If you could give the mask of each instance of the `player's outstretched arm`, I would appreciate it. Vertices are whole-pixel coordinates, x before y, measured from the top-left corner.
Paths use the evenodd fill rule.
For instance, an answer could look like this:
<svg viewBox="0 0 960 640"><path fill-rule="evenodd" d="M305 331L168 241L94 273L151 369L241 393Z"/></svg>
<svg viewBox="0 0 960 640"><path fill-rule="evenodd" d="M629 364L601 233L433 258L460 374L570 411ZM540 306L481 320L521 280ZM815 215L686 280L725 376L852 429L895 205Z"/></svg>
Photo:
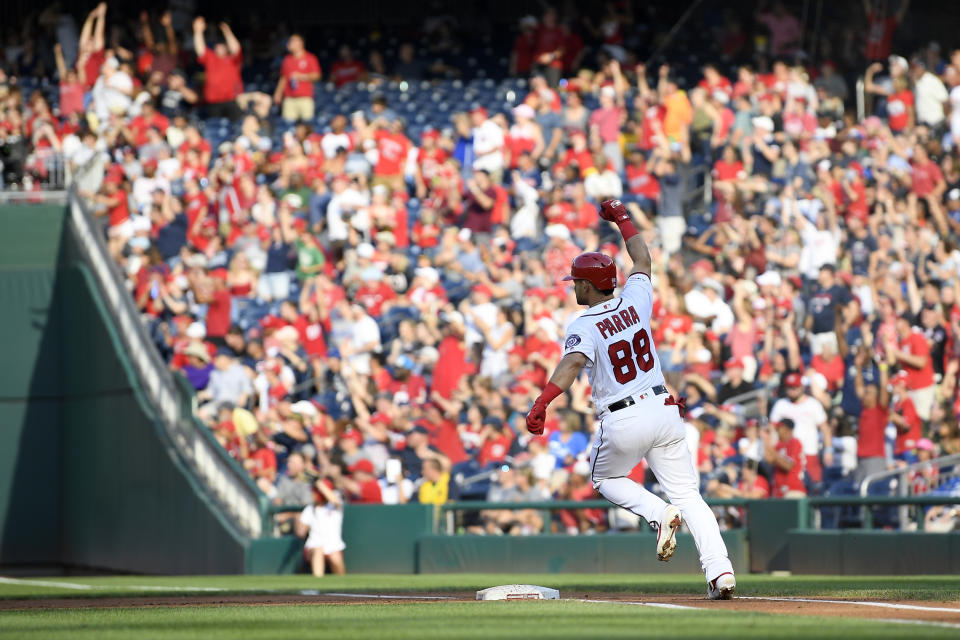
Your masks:
<svg viewBox="0 0 960 640"><path fill-rule="evenodd" d="M600 215L604 220L616 223L624 239L628 253L633 261L633 267L630 274L641 273L651 276L651 257L649 249L636 227L628 211L620 200L614 199L601 202Z"/></svg>
<svg viewBox="0 0 960 640"><path fill-rule="evenodd" d="M587 357L583 354L578 352L570 352L562 358L555 369L549 381L533 405L526 418L527 429L532 434L540 436L543 432L546 409L550 402L570 387L588 361Z"/></svg>

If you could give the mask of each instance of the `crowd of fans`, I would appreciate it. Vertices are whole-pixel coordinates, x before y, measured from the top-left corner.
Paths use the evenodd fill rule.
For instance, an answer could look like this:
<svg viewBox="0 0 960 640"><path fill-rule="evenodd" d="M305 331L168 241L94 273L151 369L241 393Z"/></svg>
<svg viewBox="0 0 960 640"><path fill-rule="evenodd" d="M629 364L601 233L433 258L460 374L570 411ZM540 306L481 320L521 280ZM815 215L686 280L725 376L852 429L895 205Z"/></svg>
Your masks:
<svg viewBox="0 0 960 640"><path fill-rule="evenodd" d="M545 435L531 438L522 418L560 357L564 328L580 310L561 278L580 251L600 250L623 260L619 235L597 218L597 204L610 196L627 202L652 250L655 291L654 341L670 387L687 398L690 447L707 496L790 497L822 492L872 473L960 451L958 373L960 350L960 53L931 45L908 59L889 53L892 31L905 16L867 16L884 27L867 42L861 69L839 69L829 58L814 66L798 55L799 22L779 4L758 14L758 57L748 64L749 42L738 22L729 20L715 32L717 53L685 80L668 63L643 65L623 43L640 25L610 2L598 17L571 24L553 11L521 21L510 59L510 73L529 79L506 112L479 105L425 125L411 140L405 120L375 91L366 108L338 114L316 128L314 94L326 80L340 87L427 77L428 64L404 46L394 68L378 71L343 49L330 69L321 67L304 36L289 34L272 91L244 91L245 49L228 24L194 18L176 32L170 14L142 15L136 52L106 42L107 6L94 8L73 42L56 46L57 108L39 91L24 95L13 77L36 73L38 54L27 41L1 81L0 141L21 146L26 165L46 149L62 154L98 216L161 353L198 393L200 418L276 504L319 505L305 518L278 517L284 530L331 522L342 499L354 503L442 502L465 497L500 501L596 498L589 476L589 447L595 427L588 383L583 379L549 408ZM488 511L462 522L467 531L491 533L581 532L638 526L620 513L586 509L559 512L551 519L536 511ZM240 135L213 146L202 125L212 118L230 118ZM869 116L857 119L850 71L865 73ZM912 475L916 491L939 487L936 466ZM336 570L341 541L316 542ZM690 195L701 185L710 207L692 208ZM641 464L630 477L658 489ZM488 469L493 480L457 482ZM48 16L60 35L67 20Z"/></svg>

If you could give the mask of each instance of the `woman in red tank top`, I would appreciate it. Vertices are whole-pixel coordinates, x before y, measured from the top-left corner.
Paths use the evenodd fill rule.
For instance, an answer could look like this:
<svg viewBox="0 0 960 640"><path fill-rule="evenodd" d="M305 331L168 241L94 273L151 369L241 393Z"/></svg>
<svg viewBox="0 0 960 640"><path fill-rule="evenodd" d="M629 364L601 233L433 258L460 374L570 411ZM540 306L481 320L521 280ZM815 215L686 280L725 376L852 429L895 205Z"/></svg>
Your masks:
<svg viewBox="0 0 960 640"><path fill-rule="evenodd" d="M227 283L231 296L244 298L249 297L253 289L253 286L257 279L257 274L251 267L246 254L242 252L238 252L232 258L227 275Z"/></svg>

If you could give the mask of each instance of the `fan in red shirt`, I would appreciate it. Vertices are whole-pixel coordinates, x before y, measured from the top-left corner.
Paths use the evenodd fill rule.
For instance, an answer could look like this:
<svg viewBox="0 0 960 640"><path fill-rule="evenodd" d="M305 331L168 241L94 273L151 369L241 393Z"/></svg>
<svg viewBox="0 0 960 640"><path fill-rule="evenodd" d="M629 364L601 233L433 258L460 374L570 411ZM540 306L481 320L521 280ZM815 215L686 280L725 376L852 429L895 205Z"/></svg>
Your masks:
<svg viewBox="0 0 960 640"><path fill-rule="evenodd" d="M769 483L765 477L757 473L757 468L752 464L745 464L742 468L740 481L738 483L737 490L741 497L756 499L765 499L770 497L771 493Z"/></svg>
<svg viewBox="0 0 960 640"><path fill-rule="evenodd" d="M181 163L186 164L188 160L187 155L189 151L195 151L198 157L199 164L205 167L210 163L212 148L210 142L203 138L195 126L188 126L184 131L184 140L178 148L177 153Z"/></svg>
<svg viewBox="0 0 960 640"><path fill-rule="evenodd" d="M452 465L466 461L468 457L465 452L459 432L454 421L445 418L439 406L432 401L424 405L425 416L417 423L428 431L429 444L437 449L447 457Z"/></svg>
<svg viewBox="0 0 960 640"><path fill-rule="evenodd" d="M396 293L384 279L376 274L372 268L364 276L364 282L357 290L354 296L355 302L363 305L371 317L378 318L383 312L386 304L396 299Z"/></svg>
<svg viewBox="0 0 960 640"><path fill-rule="evenodd" d="M742 467L740 471L740 479L735 486L721 482L716 479L710 480L707 489L709 496L721 498L733 498L766 499L770 497L770 486L766 478L758 473L756 463L748 461Z"/></svg>
<svg viewBox="0 0 960 640"><path fill-rule="evenodd" d="M673 295L669 307L660 320L655 332L655 339L656 343L663 343L671 345L675 342L677 336L681 336L690 332L693 327L693 322L692 317L688 314L678 312L681 309L679 297Z"/></svg>
<svg viewBox="0 0 960 640"><path fill-rule="evenodd" d="M924 146L915 144L912 165L912 182L911 189L918 198L925 198L931 194L939 201L946 189L946 183L939 165L930 158Z"/></svg>
<svg viewBox="0 0 960 640"><path fill-rule="evenodd" d="M568 226L574 230L586 229L595 227L599 218L597 207L588 201L584 185L582 182L577 182L573 186L571 203L574 215Z"/></svg>
<svg viewBox="0 0 960 640"><path fill-rule="evenodd" d="M655 97L641 98L643 116L640 128L638 145L642 151L650 151L656 146L655 137L662 134L663 125L666 115L666 109L664 105L657 103Z"/></svg>
<svg viewBox="0 0 960 640"><path fill-rule="evenodd" d="M538 74L533 76L530 80L530 91L524 99L524 103L529 105L537 110L541 104L549 105L552 112L559 113L563 107L563 103L558 92L551 87L543 76Z"/></svg>
<svg viewBox="0 0 960 640"><path fill-rule="evenodd" d="M534 48L534 59L536 64L547 68L558 75L563 66L563 55L566 35L562 27L558 24L556 11L548 7L543 16L542 21L536 32L536 44ZM557 82L551 82L554 86Z"/></svg>
<svg viewBox="0 0 960 640"><path fill-rule="evenodd" d="M728 145L724 149L722 156L715 162L712 172L713 177L716 182L732 182L744 179L746 176L743 164L739 157L739 153L732 145Z"/></svg>
<svg viewBox="0 0 960 640"><path fill-rule="evenodd" d="M366 459L360 459L348 468L351 477L343 479L343 483L349 495L351 504L381 504L383 500L381 490L375 475L374 463Z"/></svg>
<svg viewBox="0 0 960 640"><path fill-rule="evenodd" d="M276 477L277 471L277 462L276 455L270 446L271 445L266 434L262 430L258 430L254 436L257 448L251 454L245 464L245 466L256 480L264 480L272 485Z"/></svg>
<svg viewBox="0 0 960 640"><path fill-rule="evenodd" d="M484 440L477 457L478 463L483 467L492 462L502 462L508 454L514 437L512 431L497 417L490 416L483 419L483 434Z"/></svg>
<svg viewBox="0 0 960 640"><path fill-rule="evenodd" d="M887 111L890 129L895 133L899 133L912 126L914 119L915 100L913 93L909 90L906 79L901 77L894 80L894 86L896 91L887 98Z"/></svg>
<svg viewBox="0 0 960 640"><path fill-rule="evenodd" d="M638 147L630 151L629 163L625 168L627 184L630 193L645 198L647 206L656 201L660 192L660 186L656 176L649 172L647 161ZM641 203L642 208L645 203Z"/></svg>
<svg viewBox="0 0 960 640"><path fill-rule="evenodd" d="M360 61L354 59L352 50L348 45L344 44L339 49L339 57L332 65L330 71L330 78L338 88L350 83L358 81L366 72L365 65Z"/></svg>
<svg viewBox="0 0 960 640"><path fill-rule="evenodd" d="M547 225L560 224L567 225L570 220L575 219L576 214L571 203L565 198L562 185L557 184L550 194L550 201L543 213Z"/></svg>
<svg viewBox="0 0 960 640"><path fill-rule="evenodd" d="M560 346L548 331L551 327L549 319L542 319L537 321L533 335L527 337L523 344L523 360L535 366L532 381L541 388L546 382L548 373L559 359L562 351Z"/></svg>
<svg viewBox="0 0 960 640"><path fill-rule="evenodd" d="M214 435L230 455L234 459L241 463L246 456L244 455L247 450L246 441L237 434L236 427L232 420L232 409L229 407L221 407L218 413L219 422L213 428Z"/></svg>
<svg viewBox="0 0 960 640"><path fill-rule="evenodd" d="M281 74L274 93L274 102L282 105L282 114L284 119L289 121L304 120L312 120L314 116L314 83L321 79L322 71L316 56L306 51L303 36L295 33L289 37L287 47L289 54L284 57L281 68Z"/></svg>
<svg viewBox="0 0 960 640"><path fill-rule="evenodd" d="M410 140L404 135L402 122L398 119L390 123L387 128L378 128L374 135L377 145L377 162L373 171L375 184L381 183L390 186L394 191L403 188L404 168L408 153L412 146Z"/></svg>
<svg viewBox="0 0 960 640"><path fill-rule="evenodd" d="M88 90L92 89L99 77L101 68L106 59L105 42L105 17L107 9L107 2L100 2L86 17L79 36L78 47L79 54L76 65L85 89Z"/></svg>
<svg viewBox="0 0 960 640"><path fill-rule="evenodd" d="M862 404L857 439L858 444L857 453L859 461L858 476L862 478L868 474L886 470L885 431L890 419L890 395L887 389L887 366L881 367L879 384L864 385L861 373L868 359L865 351L856 355L855 364L856 368L855 387L856 393Z"/></svg>
<svg viewBox="0 0 960 640"><path fill-rule="evenodd" d="M83 96L85 88L77 69L67 69L63 56L61 44L57 43L54 47L55 59L58 71L59 83L59 106L60 114L65 117L75 113L83 114ZM77 67L82 70L82 64Z"/></svg>
<svg viewBox="0 0 960 640"><path fill-rule="evenodd" d="M534 59L534 54L537 43L536 31L537 21L534 16L526 16L519 21L520 32L515 38L510 60L510 76L524 77L530 74Z"/></svg>
<svg viewBox="0 0 960 640"><path fill-rule="evenodd" d="M240 71L243 59L241 45L226 22L221 22L219 26L225 41L216 43L212 51L207 48L204 38L206 23L204 17L196 17L193 23L194 48L199 62L203 65L205 73L203 92L204 99L208 106L208 114L213 117L240 117L240 111L234 100L243 92L243 86Z"/></svg>
<svg viewBox="0 0 960 640"><path fill-rule="evenodd" d="M845 368L843 360L836 352L832 345L826 344L820 353L814 356L811 362L811 367L826 379L828 392L834 393L844 380Z"/></svg>
<svg viewBox="0 0 960 640"><path fill-rule="evenodd" d="M894 446L894 456L901 456L911 451L922 436L922 422L912 401L907 392L908 380L909 376L906 371L902 370L891 378L891 383L895 400L890 413L890 420L897 428L897 435Z"/></svg>
<svg viewBox="0 0 960 640"><path fill-rule="evenodd" d="M426 194L434 179L449 156L448 152L437 144L439 137L439 132L429 127L423 131L421 138L421 144L416 153L416 172L415 177L417 196L422 199Z"/></svg>
<svg viewBox="0 0 960 640"><path fill-rule="evenodd" d="M554 166L554 171L562 170L575 162L579 168L580 176L584 177L585 171L594 166L592 153L587 147L587 139L585 133L579 130L570 133L572 146L568 148L558 163Z"/></svg>
<svg viewBox="0 0 960 640"><path fill-rule="evenodd" d="M200 286L195 287L194 291L198 303L207 304L207 314L206 318L207 336L217 344L223 344L223 339L230 326L231 297L226 285L226 269L221 269L210 272L211 278Z"/></svg>
<svg viewBox="0 0 960 640"><path fill-rule="evenodd" d="M145 101L142 106L140 114L132 119L129 124L129 128L134 134L134 144L139 147L147 143L147 130L152 127L157 128L161 134L165 134L170 124L169 118L158 112L151 101Z"/></svg>
<svg viewBox="0 0 960 640"><path fill-rule="evenodd" d="M104 194L96 196L96 201L106 207L104 215L108 217L108 223L111 228L117 227L128 220L130 216L126 191L120 188L123 178L121 174L114 172L107 175L104 180L103 185Z"/></svg>
<svg viewBox="0 0 960 640"><path fill-rule="evenodd" d="M463 340L465 325L462 315L458 312L453 312L447 318L448 326L447 333L438 346L438 359L434 368L432 390L440 394L444 398L450 398L454 390L458 388L463 377L473 372L476 368L476 364L468 361L468 351Z"/></svg>
<svg viewBox="0 0 960 640"><path fill-rule="evenodd" d="M716 66L712 62L703 66L703 77L697 86L707 90L708 94L712 94L715 91L720 91L731 97L733 93L733 87L731 81L726 77L720 74Z"/></svg>
<svg viewBox="0 0 960 640"><path fill-rule="evenodd" d="M406 400L405 404L420 405L427 400L427 386L425 378L412 372L416 364L408 354L401 354L397 359L393 369L393 376L386 385L386 391L394 395L394 401L398 404L402 404L401 400ZM407 397L402 398L403 394Z"/></svg>
<svg viewBox="0 0 960 640"><path fill-rule="evenodd" d="M899 344L890 339L887 345L887 353L898 362L906 377L906 386L918 414L924 420L928 420L935 400L935 384L933 363L928 342L921 329L913 326L910 318L902 316L897 318L895 326Z"/></svg>
<svg viewBox="0 0 960 640"><path fill-rule="evenodd" d="M310 307L307 312L307 316L300 316L293 325L297 330L302 344L306 353L310 356L326 357L327 353L327 346L323 332L322 324L319 320L319 313L315 307Z"/></svg>
<svg viewBox="0 0 960 640"><path fill-rule="evenodd" d="M774 468L773 496L779 498L789 498L802 497L806 495L806 490L802 477L805 459L801 442L793 436L794 423L792 419L786 418L774 424L779 440L774 446L772 442L772 430L766 429L762 432L765 443L766 459Z"/></svg>
<svg viewBox="0 0 960 640"><path fill-rule="evenodd" d="M199 228L203 220L209 215L209 201L205 193L200 188L197 179L189 179L184 182L185 192L183 198L184 213L187 217L188 227L188 234L195 234L199 232Z"/></svg>
<svg viewBox="0 0 960 640"><path fill-rule="evenodd" d="M890 55L893 38L897 27L902 21L910 4L907 0L902 0L899 4L896 14L890 15L886 12L890 7L889 3L864 2L868 27L866 33L866 47L865 52L867 60L884 60Z"/></svg>

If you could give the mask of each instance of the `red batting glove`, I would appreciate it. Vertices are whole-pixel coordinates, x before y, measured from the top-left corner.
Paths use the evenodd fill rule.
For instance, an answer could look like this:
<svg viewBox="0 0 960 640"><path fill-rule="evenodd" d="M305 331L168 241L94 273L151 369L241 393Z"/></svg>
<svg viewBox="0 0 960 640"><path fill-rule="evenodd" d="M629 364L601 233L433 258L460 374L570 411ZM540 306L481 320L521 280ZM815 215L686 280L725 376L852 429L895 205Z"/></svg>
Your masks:
<svg viewBox="0 0 960 640"><path fill-rule="evenodd" d="M546 405L539 402L535 402L526 417L526 423L528 432L536 436L542 435L544 431L544 426L546 414Z"/></svg>
<svg viewBox="0 0 960 640"><path fill-rule="evenodd" d="M601 202L601 208L599 213L600 217L617 225L625 241L628 240L638 233L631 216L621 201L617 199L612 199Z"/></svg>
<svg viewBox="0 0 960 640"><path fill-rule="evenodd" d="M631 216L621 201L617 199L613 199L602 202L599 214L601 218L608 221L618 223L625 221L631 221Z"/></svg>

